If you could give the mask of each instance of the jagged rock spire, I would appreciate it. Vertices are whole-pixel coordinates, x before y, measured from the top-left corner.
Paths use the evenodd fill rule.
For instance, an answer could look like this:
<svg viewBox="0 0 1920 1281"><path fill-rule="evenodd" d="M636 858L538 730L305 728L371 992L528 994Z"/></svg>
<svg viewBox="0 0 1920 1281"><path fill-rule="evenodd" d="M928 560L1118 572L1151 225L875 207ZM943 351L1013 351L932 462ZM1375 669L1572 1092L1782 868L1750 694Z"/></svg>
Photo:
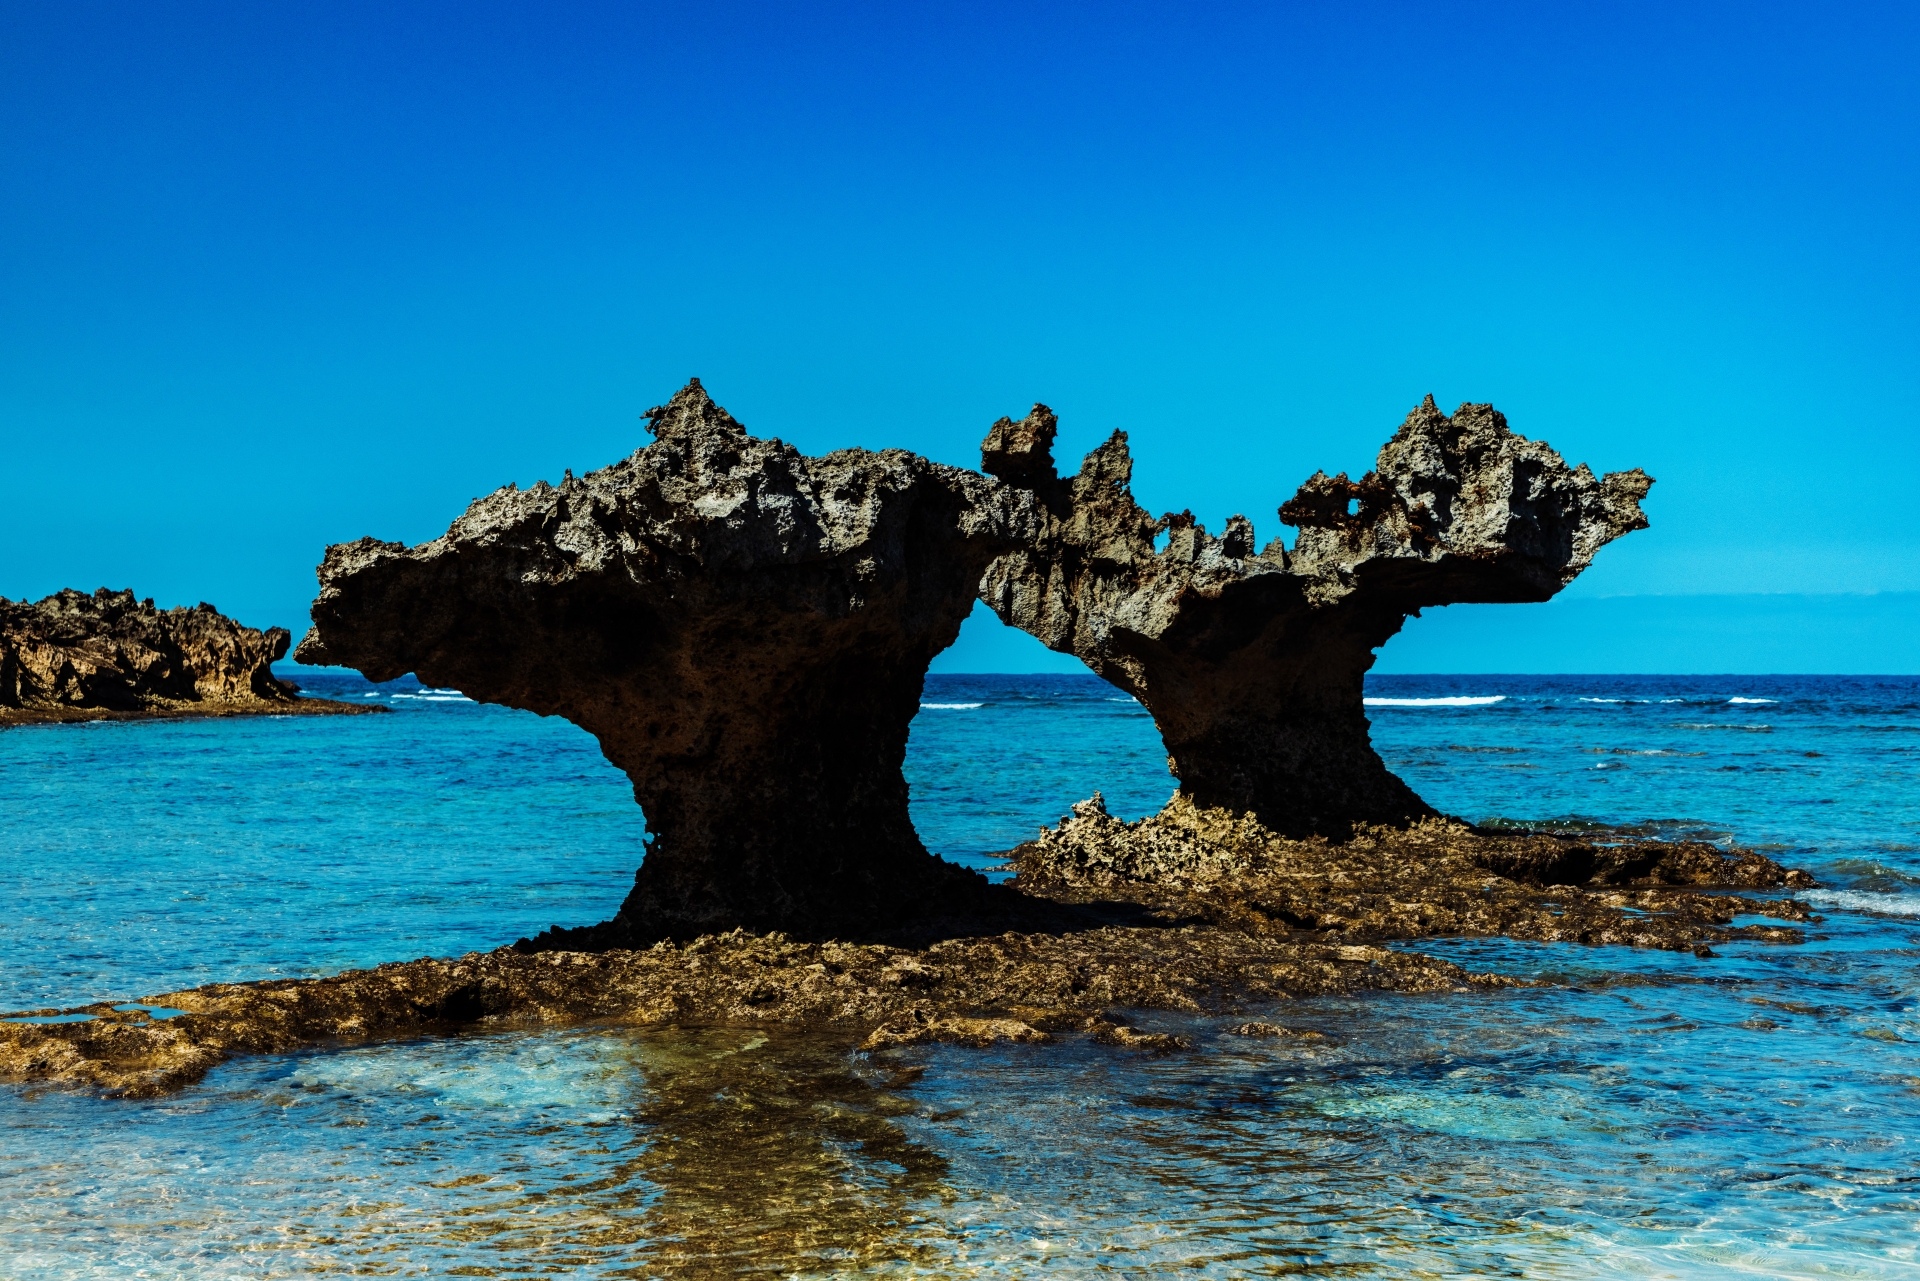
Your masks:
<svg viewBox="0 0 1920 1281"><path fill-rule="evenodd" d="M1638 505L1653 481L1637 469L1596 478L1585 466L1571 467L1546 445L1515 434L1491 405L1464 404L1449 418L1427 396L1380 451L1375 469L1357 481L1316 472L1278 512L1301 532L1291 551L1278 538L1256 554L1254 525L1237 515L1216 539L1187 512L1152 519L1130 492L1132 463L1123 432L1091 452L1064 491L1049 466L1019 471L1019 482L1046 500L1047 522L1034 541L996 560L982 582L981 597L1007 622L1070 654L1142 701L1154 713L1183 791L1200 804L1254 812L1270 827L1288 833L1341 833L1357 822L1398 822L1432 811L1385 767L1370 745L1361 685L1377 649L1423 608L1450 603L1544 601L1580 573L1604 543L1647 524ZM1004 419L991 430L984 453L1004 458L1011 426Z"/></svg>

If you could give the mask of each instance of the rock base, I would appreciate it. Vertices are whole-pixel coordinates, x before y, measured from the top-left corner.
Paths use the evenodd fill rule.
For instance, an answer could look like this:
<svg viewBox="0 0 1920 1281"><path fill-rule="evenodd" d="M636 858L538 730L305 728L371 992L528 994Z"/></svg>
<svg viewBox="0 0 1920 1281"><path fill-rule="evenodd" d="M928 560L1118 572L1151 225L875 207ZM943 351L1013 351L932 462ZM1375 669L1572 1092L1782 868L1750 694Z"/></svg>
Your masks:
<svg viewBox="0 0 1920 1281"><path fill-rule="evenodd" d="M1732 925L1739 914L1803 923L1817 918L1792 897L1760 898L1734 891L1811 886L1812 878L1755 854L1696 843L1487 832L1452 820L1429 820L1404 829L1364 829L1345 842L1280 837L1250 818L1176 799L1162 813L1132 824L1109 816L1097 796L1012 855L1017 880L980 899L985 917L922 917L916 939L814 942L741 930L639 949L611 946L590 927L455 960L420 959L322 979L215 985L151 997L144 1003L186 1012L163 1020L102 1003L65 1013L92 1017L68 1023L0 1023L0 1078L65 1082L137 1098L178 1090L229 1057L364 1039L598 1021L632 1025L786 1025L841 1030L870 1051L930 1042L982 1045L1078 1034L1126 1051L1172 1052L1178 1038L1130 1027L1119 1011L1253 1012L1285 999L1364 991L1445 992L1515 985L1517 981L1377 944L1453 935L1675 949L1711 957L1714 942L1797 943L1803 934L1789 925ZM1289 1036L1273 1023L1246 1022L1243 1036Z"/></svg>
<svg viewBox="0 0 1920 1281"><path fill-rule="evenodd" d="M1443 817L1400 828L1360 828L1346 841L1281 837L1249 815L1201 807L1178 793L1159 814L1133 823L1111 817L1098 793L1010 855L1017 889L1061 903L1138 903L1164 918L1300 939L1378 942L1448 936L1501 936L1529 941L1619 945L1705 953L1713 943L1743 940L1797 944L1801 931L1785 927L1730 924L1738 915L1759 915L1796 923L1814 919L1807 906L1791 898L1760 899L1725 891L1812 887L1814 879L1748 850L1727 851L1703 842L1663 842L1622 836L1492 832Z"/></svg>
<svg viewBox="0 0 1920 1281"><path fill-rule="evenodd" d="M808 943L738 932L637 951L523 953L508 949L449 960L424 959L321 979L214 985L156 996L145 1003L186 1012L163 1020L94 1004L87 1023L0 1023L0 1078L68 1083L126 1097L151 1097L178 1090L230 1057L377 1038L597 1021L631 1025L791 1025L846 1030L850 1047L866 1034L872 1049L939 1039L982 1045L996 1040L1045 1041L1051 1031L1084 1030L1114 1045L1157 1051L1178 1047L1101 1015L1112 1008L1230 1011L1283 999L1370 990L1433 992L1508 985L1511 981L1419 955L1377 949L1292 943L1221 928L1103 927L1075 934L953 939L917 951L874 944Z"/></svg>

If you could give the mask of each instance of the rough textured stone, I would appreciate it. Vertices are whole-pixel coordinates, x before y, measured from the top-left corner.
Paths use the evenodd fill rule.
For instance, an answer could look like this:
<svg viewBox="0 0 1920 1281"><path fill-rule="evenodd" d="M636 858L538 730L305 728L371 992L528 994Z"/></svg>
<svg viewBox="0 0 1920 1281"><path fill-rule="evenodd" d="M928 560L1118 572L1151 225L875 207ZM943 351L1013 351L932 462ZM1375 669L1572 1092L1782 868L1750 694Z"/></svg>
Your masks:
<svg viewBox="0 0 1920 1281"><path fill-rule="evenodd" d="M634 888L617 919L595 932L544 935L540 946L613 946L740 926L850 936L992 895L984 880L928 855L911 826L902 762L929 661L955 638L988 560L1032 535L1037 510L1031 496L900 450L805 456L783 442L752 437L694 382L648 415L656 440L624 461L585 476L479 498L443 537L413 548L368 539L327 549L303 661L347 664L378 680L409 673L484 701L565 717L595 734L608 758L630 775L653 838Z"/></svg>
<svg viewBox="0 0 1920 1281"><path fill-rule="evenodd" d="M1597 833L1583 837L1487 832L1454 820L1424 819L1405 827L1360 827L1339 840L1290 838L1269 830L1251 815L1201 807L1179 794L1162 812L1135 823L1112 818L1098 794L1011 854L1016 889L1069 904L1137 903L1163 917L1320 942L1344 941L1360 957L1371 953L1362 943L1443 936L1487 936L1710 953L1710 944L1734 939L1797 944L1801 932L1784 926L1731 925L1737 914L1754 914L1799 923L1813 919L1805 904L1790 898L1762 900L1716 891L1811 887L1814 879L1748 850L1723 851L1706 843L1653 841Z"/></svg>
<svg viewBox="0 0 1920 1281"><path fill-rule="evenodd" d="M242 626L205 603L161 611L130 592L101 589L90 595L69 589L32 603L0 600L0 724L123 717L369 711L326 700L299 699L297 685L274 678L269 665L286 654L290 637L286 629L259 630Z"/></svg>
<svg viewBox="0 0 1920 1281"><path fill-rule="evenodd" d="M1451 603L1543 601L1573 579L1607 541L1647 525L1638 503L1653 482L1637 469L1596 478L1584 465L1571 468L1545 444L1516 435L1490 405L1464 405L1448 418L1429 399L1411 413L1361 481L1315 474L1280 510L1280 519L1301 529L1293 550L1278 539L1257 550L1252 523L1235 515L1215 538L1185 512L1152 519L1130 494L1131 460L1123 432L1090 453L1072 479L1055 477L1051 449L1057 420L1041 405L1019 424L1003 418L982 445L985 470L1035 495L1048 515L1038 537L994 561L980 594L1003 620L1080 659L1153 712L1183 794L1200 805L1252 813L1278 833L1338 835L1356 824L1403 823L1435 813L1386 768L1371 746L1361 687L1376 650L1423 608Z"/></svg>

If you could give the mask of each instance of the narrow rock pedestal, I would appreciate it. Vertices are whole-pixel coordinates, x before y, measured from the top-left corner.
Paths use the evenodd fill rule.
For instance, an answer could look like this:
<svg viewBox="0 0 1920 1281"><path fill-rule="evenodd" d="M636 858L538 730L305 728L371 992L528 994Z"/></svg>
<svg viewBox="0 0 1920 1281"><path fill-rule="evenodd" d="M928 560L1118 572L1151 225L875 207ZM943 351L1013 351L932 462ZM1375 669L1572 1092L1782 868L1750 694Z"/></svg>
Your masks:
<svg viewBox="0 0 1920 1281"><path fill-rule="evenodd" d="M607 757L630 776L653 837L631 894L615 920L586 930L549 931L536 946L609 947L742 927L813 937L857 937L928 914L962 909L991 886L925 851L910 822L903 757L929 661L955 638L985 565L1033 525L1033 500L976 474L899 451L844 450L818 458L749 434L694 381L649 417L656 441L620 463L554 487L507 488L475 502L443 537L413 548L370 540L328 548L303 661L347 664L380 681L410 672L478 699L565 717L596 735Z"/></svg>

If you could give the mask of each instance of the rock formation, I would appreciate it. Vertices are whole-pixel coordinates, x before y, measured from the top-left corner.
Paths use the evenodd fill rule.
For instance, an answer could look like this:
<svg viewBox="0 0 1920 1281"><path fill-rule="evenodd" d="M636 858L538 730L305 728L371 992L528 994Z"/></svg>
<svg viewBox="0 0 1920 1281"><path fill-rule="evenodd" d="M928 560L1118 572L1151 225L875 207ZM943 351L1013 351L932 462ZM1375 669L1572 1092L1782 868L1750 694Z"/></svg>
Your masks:
<svg viewBox="0 0 1920 1281"><path fill-rule="evenodd" d="M101 589L90 595L69 588L35 603L0 600L0 724L123 716L222 715L262 711L295 712L362 710L322 700L300 700L297 685L274 678L269 665L285 655L291 635L284 629L259 630L242 626L205 603L161 611L130 592Z"/></svg>
<svg viewBox="0 0 1920 1281"><path fill-rule="evenodd" d="M1253 814L1276 834L1339 836L1358 824L1405 824L1434 812L1388 770L1371 747L1361 685L1377 649L1423 608L1451 603L1545 601L1578 575L1604 543L1647 524L1638 504L1653 481L1637 469L1596 478L1584 465L1572 469L1545 444L1516 435L1490 405L1464 405L1448 418L1428 398L1406 420L1361 481L1316 473L1278 513L1301 531L1291 551L1278 539L1257 550L1252 523L1235 515L1216 538L1183 512L1153 520L1130 494L1131 460L1124 432L1092 451L1072 479L1056 477L1051 451L1057 420L1043 405L1019 423L1002 418L983 443L984 470L1035 495L1047 513L1038 537L993 562L980 596L1008 623L1069 654L1141 701L1155 716L1183 795L1199 806Z"/></svg>
<svg viewBox="0 0 1920 1281"><path fill-rule="evenodd" d="M1037 516L1032 499L978 475L897 450L806 456L778 440L753 438L694 381L647 417L656 440L622 462L555 486L509 487L474 502L444 536L413 548L368 539L327 549L302 661L347 664L380 681L408 673L487 701L565 717L596 735L607 757L629 774L653 839L622 913L590 938L549 936L544 943L605 946L740 927L858 935L986 892L985 881L928 855L911 826L902 762L929 661L955 638L988 561L1031 535Z"/></svg>

